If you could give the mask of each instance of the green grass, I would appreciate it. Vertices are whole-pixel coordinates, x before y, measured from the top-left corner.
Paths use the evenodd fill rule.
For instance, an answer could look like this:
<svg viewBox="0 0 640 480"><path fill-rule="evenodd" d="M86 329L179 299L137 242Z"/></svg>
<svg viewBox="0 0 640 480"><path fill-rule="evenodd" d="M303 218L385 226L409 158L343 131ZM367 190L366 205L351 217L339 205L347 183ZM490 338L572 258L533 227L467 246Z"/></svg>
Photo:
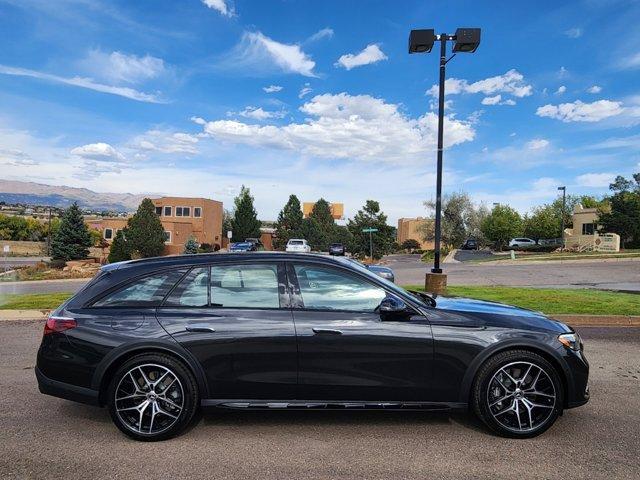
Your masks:
<svg viewBox="0 0 640 480"><path fill-rule="evenodd" d="M640 258L640 250L633 249L617 253L597 252L571 252L541 253L533 252L525 253L518 251L515 252L515 261L549 261L570 260L587 259L636 258ZM475 259L469 260L470 263L477 263L492 262L506 260L511 260L509 253L483 257Z"/></svg>
<svg viewBox="0 0 640 480"><path fill-rule="evenodd" d="M624 315L640 315L640 295L625 293L600 291L585 289L543 289L524 287L483 286L448 286L447 295L465 297L498 302L543 312L547 314ZM423 287L414 285L403 287L413 289L423 289Z"/></svg>
<svg viewBox="0 0 640 480"><path fill-rule="evenodd" d="M0 295L0 310L8 310L31 309L40 310L53 309L57 307L71 296L73 293L43 293L41 294L18 294Z"/></svg>

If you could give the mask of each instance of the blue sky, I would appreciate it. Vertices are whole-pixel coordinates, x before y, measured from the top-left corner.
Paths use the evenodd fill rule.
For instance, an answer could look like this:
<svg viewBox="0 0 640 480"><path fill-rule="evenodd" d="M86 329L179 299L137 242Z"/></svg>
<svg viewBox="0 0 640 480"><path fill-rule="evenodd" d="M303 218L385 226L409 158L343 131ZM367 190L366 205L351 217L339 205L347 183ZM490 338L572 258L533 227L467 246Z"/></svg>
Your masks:
<svg viewBox="0 0 640 480"><path fill-rule="evenodd" d="M103 192L155 193L216 198L228 205L243 183L251 188L261 219L274 219L291 192L306 201L320 198L344 203L349 217L370 197L379 201L393 223L398 217L424 215L423 201L435 194L436 107L432 89L437 80L437 55L407 55L407 37L412 28L433 28L451 33L458 27L482 27L482 43L476 54L459 55L448 64L445 146L445 192L467 191L475 201L509 203L524 213L535 205L555 199L557 185L567 185L567 193L603 195L614 175L640 172L640 3L636 1L502 2L235 0L206 0L113 2L84 0L0 0L0 178L84 187Z"/></svg>

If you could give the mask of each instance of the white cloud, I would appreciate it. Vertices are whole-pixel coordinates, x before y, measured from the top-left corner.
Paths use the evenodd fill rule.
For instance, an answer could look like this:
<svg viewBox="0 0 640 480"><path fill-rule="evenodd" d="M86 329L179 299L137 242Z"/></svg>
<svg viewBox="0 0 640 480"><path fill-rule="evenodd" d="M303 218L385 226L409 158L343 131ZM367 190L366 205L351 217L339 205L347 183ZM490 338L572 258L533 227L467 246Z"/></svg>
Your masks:
<svg viewBox="0 0 640 480"><path fill-rule="evenodd" d="M250 75L263 75L272 73L276 71L298 74L309 77L317 76L313 70L316 64L302 49L299 44L286 44L278 42L266 36L260 32L244 32L240 42L226 56L219 65L223 68L233 70L243 70Z"/></svg>
<svg viewBox="0 0 640 480"><path fill-rule="evenodd" d="M263 90L267 93L274 93L283 90L283 87L278 85L269 85L271 86L263 87Z"/></svg>
<svg viewBox="0 0 640 480"><path fill-rule="evenodd" d="M388 57L383 53L378 44L369 44L367 47L357 54L346 54L341 56L336 63L335 66L341 66L348 70L357 67L374 63L388 59Z"/></svg>
<svg viewBox="0 0 640 480"><path fill-rule="evenodd" d="M138 101L152 103L166 103L162 100L155 94L149 94L127 87L107 85L96 82L92 78L74 77L68 78L27 69L11 67L10 66L0 65L0 74L35 78L55 83L59 83L88 89L104 93L120 96Z"/></svg>
<svg viewBox="0 0 640 480"><path fill-rule="evenodd" d="M635 69L640 68L640 52L636 52L638 53L623 56L617 63L618 68L623 69Z"/></svg>
<svg viewBox="0 0 640 480"><path fill-rule="evenodd" d="M343 93L337 95L327 94L316 96L300 108L301 112L309 116L304 123L291 123L283 126L267 125L253 125L231 120L208 121L204 126L204 133L222 142L294 151L300 154L335 159L341 158L375 162L410 163L422 157L425 152L434 150L436 143L437 115L431 111L416 119L407 117L398 110L398 105L387 103L383 100L366 95L353 96ZM445 142L447 147L473 140L476 133L469 122L455 119L451 114L445 118Z"/></svg>
<svg viewBox="0 0 640 480"><path fill-rule="evenodd" d="M327 27L322 29L310 36L307 40L307 42L313 42L321 40L327 38L332 38L334 34L334 33L333 29Z"/></svg>
<svg viewBox="0 0 640 480"><path fill-rule="evenodd" d="M602 91L602 87L595 85L593 86L591 86L587 91L588 93L597 94L601 92Z"/></svg>
<svg viewBox="0 0 640 480"><path fill-rule="evenodd" d="M588 173L576 177L576 181L577 185L587 187L599 188L608 187L615 180L616 174L612 173Z"/></svg>
<svg viewBox="0 0 640 480"><path fill-rule="evenodd" d="M76 147L71 150L70 153L84 159L119 162L124 160L124 156L109 144L102 142L94 143Z"/></svg>
<svg viewBox="0 0 640 480"><path fill-rule="evenodd" d="M282 118L286 115L286 111L266 111L260 107L247 106L245 109L237 114L243 117L249 118L261 121L269 119L278 118Z"/></svg>
<svg viewBox="0 0 640 480"><path fill-rule="evenodd" d="M560 70L558 72L558 76L559 78L563 78L567 76L569 72L568 71L564 66L561 66Z"/></svg>
<svg viewBox="0 0 640 480"><path fill-rule="evenodd" d="M233 17L235 14L234 8L228 0L202 0L203 4L204 4L208 7L217 11L224 16Z"/></svg>
<svg viewBox="0 0 640 480"><path fill-rule="evenodd" d="M562 85L556 90L555 94L559 94L558 95L565 93L567 89L566 90L566 86Z"/></svg>
<svg viewBox="0 0 640 480"><path fill-rule="evenodd" d="M558 119L564 122L596 122L606 118L621 114L623 111L622 103L617 101L601 100L590 103L585 103L577 99L575 102L556 105L549 104L542 106L537 109L536 114L541 117L548 117Z"/></svg>
<svg viewBox="0 0 640 480"><path fill-rule="evenodd" d="M583 33L582 29L577 27L567 29L564 33L567 37L575 39L581 37Z"/></svg>
<svg viewBox="0 0 640 480"><path fill-rule="evenodd" d="M485 95L493 95L497 93L506 93L518 98L526 97L531 95L533 90L532 86L525 83L523 75L516 70L512 69L502 75L491 77L471 83L464 79L459 79L453 78L445 80L445 93L448 95L452 94L471 93L481 93ZM436 97L438 96L438 85L433 85L427 92L427 94Z"/></svg>
<svg viewBox="0 0 640 480"><path fill-rule="evenodd" d="M509 99L502 100L502 96L503 95L499 94L491 97L486 97L480 102L484 105L508 105L512 106L516 104L515 100Z"/></svg>
<svg viewBox="0 0 640 480"><path fill-rule="evenodd" d="M534 139L526 143L526 147L531 150L536 150L546 148L551 143L547 140L545 139Z"/></svg>
<svg viewBox="0 0 640 480"><path fill-rule="evenodd" d="M193 155L198 153L196 146L199 140L195 135L185 133L159 130L149 130L142 135L135 137L130 143L132 148L140 151L144 153L149 152L155 152L169 154L179 153Z"/></svg>
<svg viewBox="0 0 640 480"><path fill-rule="evenodd" d="M307 95L313 91L313 89L311 88L309 83L305 83L305 84L300 90L298 96L298 98L302 99L303 97Z"/></svg>
<svg viewBox="0 0 640 480"><path fill-rule="evenodd" d="M161 75L165 72L165 65L163 60L149 55L142 57L126 54L116 51L109 54L98 50L91 50L86 58L80 63L91 74L104 80L118 84L121 83L138 83L155 78Z"/></svg>

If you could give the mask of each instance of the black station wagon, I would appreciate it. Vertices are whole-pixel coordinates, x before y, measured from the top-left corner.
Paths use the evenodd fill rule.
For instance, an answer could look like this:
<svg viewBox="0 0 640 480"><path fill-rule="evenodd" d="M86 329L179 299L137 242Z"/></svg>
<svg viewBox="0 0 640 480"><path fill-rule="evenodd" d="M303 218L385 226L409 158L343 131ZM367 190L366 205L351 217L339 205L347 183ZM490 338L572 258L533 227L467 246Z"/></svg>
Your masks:
<svg viewBox="0 0 640 480"><path fill-rule="evenodd" d="M579 336L568 326L538 313L499 304L458 298L432 297L420 292L407 292L348 259L308 254L252 253L187 255L131 261L105 266L87 286L52 313L47 320L35 370L41 393L108 408L115 425L126 434L138 440L162 440L180 433L192 420L199 407L294 409L347 409L354 408L447 410L472 409L494 433L517 438L537 435L549 428L564 410L588 402L588 366Z"/></svg>

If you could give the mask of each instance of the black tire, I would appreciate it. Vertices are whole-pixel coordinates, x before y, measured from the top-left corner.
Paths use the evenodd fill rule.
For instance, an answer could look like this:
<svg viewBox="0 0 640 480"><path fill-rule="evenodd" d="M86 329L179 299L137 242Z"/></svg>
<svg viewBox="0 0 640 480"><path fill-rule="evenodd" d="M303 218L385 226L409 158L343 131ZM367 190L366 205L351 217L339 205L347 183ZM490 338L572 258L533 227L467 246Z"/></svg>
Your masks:
<svg viewBox="0 0 640 480"><path fill-rule="evenodd" d="M117 427L128 436L139 441L159 441L171 438L179 434L189 425L198 409L200 401L197 383L191 371L181 362L169 355L157 353L139 354L128 360L117 370L110 381L107 393L107 403L110 416ZM134 408L141 406L144 401L148 402L141 415ZM153 388L148 387L145 379L157 382ZM129 395L134 398L121 400ZM120 398L116 403L116 393Z"/></svg>
<svg viewBox="0 0 640 480"><path fill-rule="evenodd" d="M474 381L471 401L475 414L494 432L501 436L512 438L530 438L541 434L552 426L562 412L564 399L563 384L555 367L540 355L526 350L510 350L497 354L486 361L479 370ZM510 379L516 379L515 385ZM536 378L539 371L543 372ZM511 377L505 373L512 373ZM507 398L512 391L511 397Z"/></svg>

